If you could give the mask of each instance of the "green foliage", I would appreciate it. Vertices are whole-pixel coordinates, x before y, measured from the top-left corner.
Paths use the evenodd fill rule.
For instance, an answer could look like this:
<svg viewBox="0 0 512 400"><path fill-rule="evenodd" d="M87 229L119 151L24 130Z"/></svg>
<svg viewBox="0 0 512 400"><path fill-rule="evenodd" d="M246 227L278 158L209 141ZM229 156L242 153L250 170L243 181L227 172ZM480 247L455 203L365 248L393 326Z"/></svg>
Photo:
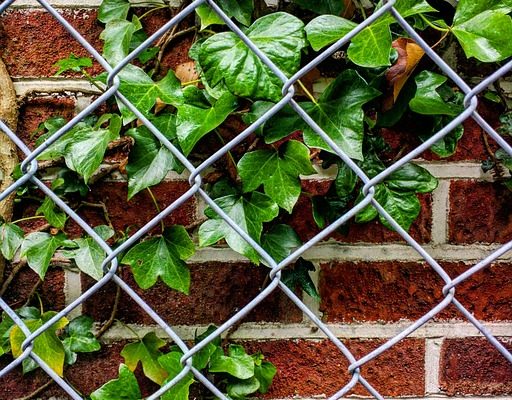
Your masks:
<svg viewBox="0 0 512 400"><path fill-rule="evenodd" d="M134 374L124 363L119 366L119 375L118 379L111 380L90 395L91 400L140 400L142 397L137 379Z"/></svg>
<svg viewBox="0 0 512 400"><path fill-rule="evenodd" d="M43 232L34 232L27 235L24 239L21 245L21 257L26 257L29 267L37 273L43 281L53 256L58 247L62 245L65 238L65 236L61 234L55 235L56 236Z"/></svg>
<svg viewBox="0 0 512 400"><path fill-rule="evenodd" d="M23 241L24 235L23 230L16 225L8 223L5 223L0 226L0 235L1 245L0 249L3 257L8 260L12 260L17 251L20 247Z"/></svg>
<svg viewBox="0 0 512 400"><path fill-rule="evenodd" d="M328 14L339 15L343 11L344 7L344 2L341 0L321 0L314 2L309 1L311 0L291 0L297 4L301 7L308 10L312 11L318 14Z"/></svg>
<svg viewBox="0 0 512 400"><path fill-rule="evenodd" d="M54 66L58 68L58 70L55 74L55 76L61 75L63 73L68 71L77 72L81 72L83 68L92 67L92 59L88 57L79 57L71 53L69 57L64 59L60 59Z"/></svg>

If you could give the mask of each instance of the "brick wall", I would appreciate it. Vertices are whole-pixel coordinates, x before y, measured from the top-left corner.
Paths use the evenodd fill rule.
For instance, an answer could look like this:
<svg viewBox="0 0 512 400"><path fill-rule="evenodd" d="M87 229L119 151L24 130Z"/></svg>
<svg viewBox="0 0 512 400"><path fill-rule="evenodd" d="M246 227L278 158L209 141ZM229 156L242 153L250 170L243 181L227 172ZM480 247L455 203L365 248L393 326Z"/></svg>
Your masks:
<svg viewBox="0 0 512 400"><path fill-rule="evenodd" d="M376 223L351 226L350 235L336 234L306 253L305 258L312 261L317 269L313 276L322 297L318 303L303 295L304 302L321 317L358 359L402 330L441 301L443 282L399 236ZM411 229L412 235L454 278L512 238L511 194L480 170L480 160L487 158L481 130L471 119L465 123L466 133L454 157L441 161L427 151L417 162L441 180L439 186L431 195L422 196L422 213ZM490 395L502 400L512 398L512 367L493 347L488 344L454 307L449 306L430 323L363 367L363 376L385 396L439 399L445 395L469 399ZM55 61L70 54L87 55L52 18L29 0L20 0L0 17L0 52L14 80L20 104L19 136L29 143L34 141L32 133L40 122L53 115L70 117L90 103L97 93L87 82L75 76L53 78ZM249 314L231 337L255 351L260 350L277 366L278 372L267 398L310 398L333 394L348 382L347 361L339 352L282 293L276 292ZM146 291L136 290L185 340L192 339L196 330L212 323L221 323L250 301L264 286L266 273L227 248L220 247L197 252L190 262L192 286L188 297L159 284ZM512 256L509 252L490 267L476 274L457 288L457 299L509 348L512 336ZM99 354L81 355L77 364L69 368L66 374L71 384L84 394L117 376L121 347L134 336L129 327L142 333L154 329L151 319L127 296L122 296L117 318L124 323L115 325L104 336L105 345ZM116 174L93 187L88 200L92 202L104 201L115 229L141 226L155 214L150 198L142 192L126 203L126 183L122 175ZM58 309L71 302L93 283L73 269L55 269L50 273L41 289L46 306ZM96 2L81 3L73 0L56 1L65 17L98 49L101 28L96 22ZM0 400L24 397L47 379L40 371L25 380L17 370L9 374L0 385ZM107 285L74 311L75 316L85 312L99 322L109 318L116 291L114 285ZM305 241L319 231L310 217L310 200L303 197L288 221ZM188 189L187 175L172 174L153 191L163 207ZM202 217L202 201L190 200L165 221L192 226ZM6 298L10 305L22 301L36 276L28 269L18 276ZM325 190L333 176L327 171L304 180L304 186L318 194ZM384 137L397 149L410 142L407 133L387 130ZM84 208L80 214L93 225L104 223L101 210ZM166 61L170 67L184 60L187 42L177 42L176 55ZM55 385L42 392L41 398L65 396ZM139 373L144 393L157 389ZM128 270L124 270L121 277L135 289L136 285ZM152 22L155 28L165 20L165 15L157 15ZM362 387L355 387L353 394L368 396ZM38 221L23 226L27 231L37 228ZM68 226L68 232L80 234L78 227ZM89 71L93 74L102 71L96 64ZM491 110L482 110L494 124ZM30 206L26 206L18 214L30 213ZM111 154L111 162L124 154Z"/></svg>

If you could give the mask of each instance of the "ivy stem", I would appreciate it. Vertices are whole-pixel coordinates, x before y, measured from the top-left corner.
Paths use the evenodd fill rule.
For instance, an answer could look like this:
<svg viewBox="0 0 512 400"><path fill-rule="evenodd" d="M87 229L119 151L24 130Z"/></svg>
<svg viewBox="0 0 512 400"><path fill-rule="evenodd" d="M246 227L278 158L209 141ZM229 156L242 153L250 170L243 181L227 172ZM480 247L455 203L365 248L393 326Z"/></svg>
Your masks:
<svg viewBox="0 0 512 400"><path fill-rule="evenodd" d="M422 18L424 22L432 28L438 31L443 32L449 32L452 30L449 28L442 28L434 24L427 19L424 15L420 13L420 17Z"/></svg>
<svg viewBox="0 0 512 400"><path fill-rule="evenodd" d="M0 291L0 296L3 296L4 294L7 290L10 284L14 279L23 267L27 264L26 261L20 261L19 263L15 264L9 275L5 280Z"/></svg>
<svg viewBox="0 0 512 400"><path fill-rule="evenodd" d="M201 81L201 79L198 79L194 80L186 82L181 83L181 86L186 86L198 83L202 82Z"/></svg>
<svg viewBox="0 0 512 400"><path fill-rule="evenodd" d="M133 333L136 338L140 341L142 340L141 338L136 331L127 324L119 320L115 320L124 326L126 328Z"/></svg>
<svg viewBox="0 0 512 400"><path fill-rule="evenodd" d="M318 105L318 103L314 97L300 80L298 80L299 85L301 88L305 93L310 100L316 105Z"/></svg>
<svg viewBox="0 0 512 400"><path fill-rule="evenodd" d="M28 400L32 399L44 390L48 388L50 386L55 382L53 379L51 379L45 383L37 388L33 392L26 396L18 399L19 400Z"/></svg>
<svg viewBox="0 0 512 400"><path fill-rule="evenodd" d="M89 82L90 83L99 90L103 93L105 90L104 88L99 85L96 81L85 69L81 69L82 74L84 75Z"/></svg>
<svg viewBox="0 0 512 400"><path fill-rule="evenodd" d="M435 44L431 46L431 49L433 49L435 48L444 41L445 38L449 35L451 31L449 30L447 30Z"/></svg>
<svg viewBox="0 0 512 400"><path fill-rule="evenodd" d="M121 290L120 286L117 286L114 304L112 310L111 314L109 318L106 322L99 330L95 336L98 339L111 327L115 319L117 312L119 304L121 292Z"/></svg>
<svg viewBox="0 0 512 400"><path fill-rule="evenodd" d="M166 8L168 8L168 6L166 5L160 5L160 6L153 8L149 10L143 14L139 17L138 16L139 20L141 20L149 15L155 11Z"/></svg>
<svg viewBox="0 0 512 400"><path fill-rule="evenodd" d="M159 214L161 211L157 200L150 188L146 188L146 189L150 196L152 200L156 210ZM161 229L162 233L163 233L165 229L165 224L164 226L163 220L160 221Z"/></svg>
<svg viewBox="0 0 512 400"><path fill-rule="evenodd" d="M29 216L31 217L27 217L16 220L11 222L12 224L16 224L27 221L32 220L39 219L43 219L46 217L42 216Z"/></svg>

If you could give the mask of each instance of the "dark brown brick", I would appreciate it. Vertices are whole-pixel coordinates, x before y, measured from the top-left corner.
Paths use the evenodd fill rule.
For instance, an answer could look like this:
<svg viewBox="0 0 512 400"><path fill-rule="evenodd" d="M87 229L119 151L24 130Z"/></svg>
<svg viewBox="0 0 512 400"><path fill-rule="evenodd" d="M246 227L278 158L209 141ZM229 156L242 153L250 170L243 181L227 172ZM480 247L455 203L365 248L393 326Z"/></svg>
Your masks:
<svg viewBox="0 0 512 400"><path fill-rule="evenodd" d="M72 53L78 56L90 56L84 48L75 40L71 36L59 22L46 12L35 10L15 10L4 13L0 19L0 53L11 76L16 77L28 77L51 76L55 74L57 69L54 65L59 59L66 58ZM62 10L61 14L83 37L97 49L101 49L102 43L99 37L102 28L96 19L96 11L90 10ZM92 74L102 72L102 68L97 64L87 71Z"/></svg>
<svg viewBox="0 0 512 400"><path fill-rule="evenodd" d="M512 214L510 204L512 204L512 192L499 183L488 183L469 180L467 181L452 181L450 187L449 234L450 242L456 244L465 244L481 242L488 243L506 243L512 239Z"/></svg>
<svg viewBox="0 0 512 400"><path fill-rule="evenodd" d="M386 228L377 219L369 223L363 224L356 224L353 219L348 224L348 234L344 234L337 232L329 237L341 242L349 243L366 242L372 243L395 242L405 242L399 234ZM309 240L320 231L313 218L311 202L310 197L302 196L297 203L291 216L285 218L286 223L290 224L296 231L303 241ZM431 240L432 198L433 197L429 194L419 196L422 208L419 216L416 221L412 224L410 231L411 236L420 243L427 243Z"/></svg>
<svg viewBox="0 0 512 400"><path fill-rule="evenodd" d="M442 349L440 375L440 384L443 391L450 395L512 395L512 366L487 340L478 338L446 339L443 344ZM508 339L501 342L510 350L512 350L512 343Z"/></svg>
<svg viewBox="0 0 512 400"><path fill-rule="evenodd" d="M225 321L258 295L268 273L268 269L247 264L213 263L191 265L191 288L188 296L171 289L161 282L157 283L154 287L144 291L139 288L133 279L128 267L123 270L122 277L164 320L171 324L219 324ZM273 294L259 305L243 321L265 321L298 322L303 318L300 310L277 289ZM110 285L96 294L84 304L84 313L91 315L96 320L105 320L109 318L113 303L115 292L115 285ZM128 323L154 324L154 321L125 294L123 294L120 303L117 317ZM83 278L83 290L87 289L92 283L90 279Z"/></svg>
<svg viewBox="0 0 512 400"><path fill-rule="evenodd" d="M406 262L342 262L322 264L319 286L322 302L320 307L324 314L324 319L330 322L379 321L389 322L404 319L414 320L419 318L442 301L442 289L444 283L431 267L424 263ZM479 319L492 321L509 320L512 313L512 264L499 263L484 269L457 287L456 297L465 307ZM442 266L453 279L472 266L461 263L444 263ZM436 316L436 320L464 319L461 313L452 305Z"/></svg>
<svg viewBox="0 0 512 400"><path fill-rule="evenodd" d="M336 346L329 341L314 341L298 340L290 341L281 340L265 342L245 344L252 352L261 351L267 359L277 366L277 374L266 398L289 398L294 397L331 396L347 384L350 380L350 376L347 371L349 364ZM406 339L398 344L361 368L362 374L372 386L385 396L408 396L415 395L420 396L424 394L424 340L412 339ZM351 340L345 343L357 359L369 353L384 342L373 340L360 341ZM369 394L361 385L357 385L351 393L353 394L369 396Z"/></svg>
<svg viewBox="0 0 512 400"><path fill-rule="evenodd" d="M28 298L37 283L39 286L36 292L40 294L43 304L44 311L58 311L65 307L64 280L64 273L62 269L57 267L50 267L42 284L38 284L40 280L37 274L26 265L17 275L8 288L3 298L12 308L16 309L22 307L28 299ZM7 276L10 272L10 268L6 272Z"/></svg>

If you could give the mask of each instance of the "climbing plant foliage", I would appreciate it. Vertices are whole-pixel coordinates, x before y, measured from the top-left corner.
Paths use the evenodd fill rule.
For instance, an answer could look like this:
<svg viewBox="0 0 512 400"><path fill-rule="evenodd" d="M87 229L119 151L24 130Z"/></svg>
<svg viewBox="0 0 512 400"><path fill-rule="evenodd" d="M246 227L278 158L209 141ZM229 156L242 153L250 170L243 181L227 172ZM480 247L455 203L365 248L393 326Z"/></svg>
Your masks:
<svg viewBox="0 0 512 400"><path fill-rule="evenodd" d="M161 142L120 98L107 103L105 108L77 124L39 155L40 163L59 168L51 182L52 191L78 212L88 204L87 194L116 168L127 180L127 203L147 193L160 212L159 198L151 191L171 173L182 174L185 168L168 147L170 143L197 165L281 101L283 82L209 6L201 5L196 12L146 49L119 72L120 93L160 131L166 140ZM327 135L371 179L401 157L406 148L391 147L382 134L404 124L417 126L406 140L425 141L463 111L463 94L425 55L388 12L353 37L340 51L294 84L296 102ZM204 173L205 188L218 207L279 263L303 244L292 223L296 214L323 229L365 198L360 177L335 154L336 150L313 130L288 104ZM278 11L253 0L217 0L221 9L287 78L292 76L317 53L342 38L383 5L380 1L367 8L342 0L288 1ZM31 214L0 225L0 252L14 266L26 263L43 281L50 269L63 260L95 280L100 280L110 266L103 263L107 252L90 237L77 235L66 215L55 202L27 186L18 191L18 202L28 198L38 203ZM397 0L394 6L441 54L452 43L466 63L497 63L512 57L512 2L508 0L462 0L450 11L437 11L435 2L424 0ZM160 282L185 295L191 291L191 275L187 263L198 247L228 246L262 268L270 266L212 207L206 207L201 225L189 227L163 222L119 258L123 268L130 269L137 285L146 290ZM164 385L183 371L182 351L151 332L124 347L118 376L89 395L92 400L115 399L140 399L142 395L134 370L140 365L145 376L158 385ZM222 346L218 339L193 356L193 366L206 372L232 400L268 392L277 369L260 354L248 354L241 345ZM142 8L126 0L103 0L98 13L104 57L114 68L147 38L146 22L156 13L172 12L166 2L145 2ZM417 163L407 163L375 186L374 200L406 231L412 227L422 208L418 195L436 190L438 180ZM101 345L90 318L84 316L71 320L63 318L35 339L33 352L63 377L66 366L75 363L78 353L99 351ZM283 270L282 281L293 290L299 288L318 300L319 295L309 274L315 265L301 257L293 267ZM106 89L106 74L90 76L91 59L72 54L55 64L56 75L80 73L101 91ZM0 355L21 356L25 334L4 314L0 326ZM380 222L387 230L394 227L371 203L337 231L348 236L354 223ZM16 311L33 332L56 313L31 306L33 298ZM460 125L429 149L439 158L453 156L464 130ZM304 189L303 181L334 165L331 187L321 196ZM134 231L115 232L106 212L105 222L93 228L102 239L116 246ZM57 114L40 125L35 145L39 146L68 122ZM189 373L161 399L187 399L196 379ZM186 37L190 39L189 51L179 64L165 62L173 43ZM484 165L499 172L512 169L512 161L504 152L496 152ZM124 161L105 172L109 152L122 145L127 154ZM511 136L512 117L505 101L500 133ZM23 222L43 218L48 224L37 232ZM22 363L25 374L38 366L29 359ZM300 198L311 205L311 216L308 208L297 210ZM210 327L197 341L214 331ZM509 178L502 181L512 189Z"/></svg>

